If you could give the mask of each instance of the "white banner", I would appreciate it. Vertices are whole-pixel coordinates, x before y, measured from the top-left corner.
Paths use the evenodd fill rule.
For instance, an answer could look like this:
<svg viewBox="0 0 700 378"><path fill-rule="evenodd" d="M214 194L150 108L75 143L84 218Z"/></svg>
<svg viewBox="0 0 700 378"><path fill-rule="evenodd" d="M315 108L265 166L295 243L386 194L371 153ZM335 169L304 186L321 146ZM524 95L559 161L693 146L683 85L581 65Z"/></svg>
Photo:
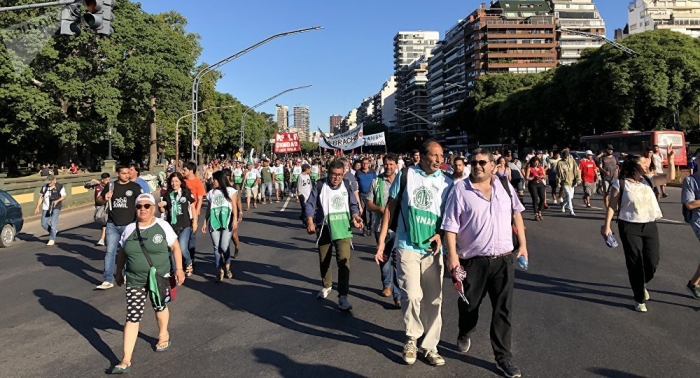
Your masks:
<svg viewBox="0 0 700 378"><path fill-rule="evenodd" d="M363 129L363 125L360 125L346 132L328 137L321 131L322 138L319 141L320 147L324 148L346 150L350 150L364 146Z"/></svg>
<svg viewBox="0 0 700 378"><path fill-rule="evenodd" d="M365 146L381 146L386 145L385 136L385 134L386 133L382 132L380 133L364 136Z"/></svg>

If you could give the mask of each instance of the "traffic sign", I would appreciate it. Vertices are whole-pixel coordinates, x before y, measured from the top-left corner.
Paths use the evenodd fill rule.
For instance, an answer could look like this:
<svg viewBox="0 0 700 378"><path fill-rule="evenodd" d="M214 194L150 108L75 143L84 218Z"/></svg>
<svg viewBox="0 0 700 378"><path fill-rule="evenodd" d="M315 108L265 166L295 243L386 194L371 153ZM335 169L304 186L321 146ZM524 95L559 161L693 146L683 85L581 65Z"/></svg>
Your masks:
<svg viewBox="0 0 700 378"><path fill-rule="evenodd" d="M193 146L195 147L199 147L200 145L200 140L198 139L194 139L193 142Z"/></svg>
<svg viewBox="0 0 700 378"><path fill-rule="evenodd" d="M237 154L236 152L236 157L239 158L242 156L240 152L238 152Z"/></svg>

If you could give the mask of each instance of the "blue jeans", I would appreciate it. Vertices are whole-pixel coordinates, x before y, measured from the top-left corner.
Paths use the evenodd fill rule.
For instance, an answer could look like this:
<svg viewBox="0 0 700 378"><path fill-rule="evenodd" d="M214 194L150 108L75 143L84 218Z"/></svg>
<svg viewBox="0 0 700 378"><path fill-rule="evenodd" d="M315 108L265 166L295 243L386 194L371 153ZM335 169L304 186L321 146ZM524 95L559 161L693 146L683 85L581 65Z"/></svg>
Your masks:
<svg viewBox="0 0 700 378"><path fill-rule="evenodd" d="M213 249L215 257L216 267L217 269L224 268L224 265L229 265L231 260L229 246L232 240L232 230L228 229L221 230L210 230L210 233L213 244ZM221 261L222 255L224 260L223 265Z"/></svg>
<svg viewBox="0 0 700 378"><path fill-rule="evenodd" d="M57 232L58 226L58 222L60 211L60 209L54 209L52 214L50 216L48 210L42 211L41 225L46 231L50 233L50 240L55 240Z"/></svg>
<svg viewBox="0 0 700 378"><path fill-rule="evenodd" d="M375 212L367 210L367 194L360 194L360 198L361 204L363 211L361 216L366 230L373 230L374 226L375 218ZM384 286L387 287L389 286Z"/></svg>
<svg viewBox="0 0 700 378"><path fill-rule="evenodd" d="M395 300L400 299L400 292L396 273L395 269L396 265L396 254L393 248L395 233L389 232L385 240L385 252L389 250L389 256L386 262L380 262L381 277L383 288L391 287L392 295ZM375 232L375 238L378 243L379 236L379 232Z"/></svg>
<svg viewBox="0 0 700 378"><path fill-rule="evenodd" d="M197 230L192 230L194 231L190 233L188 243L187 245L188 249L188 255L190 256L190 260L191 262L195 259L196 239Z"/></svg>
<svg viewBox="0 0 700 378"><path fill-rule="evenodd" d="M114 276L116 261L116 257L119 241L124 230L125 230L126 226L118 226L113 223L108 222L106 226L106 236L105 234L107 250L105 255L104 270L103 276L105 281L112 283L114 283Z"/></svg>
<svg viewBox="0 0 700 378"><path fill-rule="evenodd" d="M182 252L182 256L183 270L192 263L188 247L189 242L192 231L192 227L187 227L176 233L178 234L178 241L180 248ZM176 269L176 265L172 252L170 256L172 269Z"/></svg>

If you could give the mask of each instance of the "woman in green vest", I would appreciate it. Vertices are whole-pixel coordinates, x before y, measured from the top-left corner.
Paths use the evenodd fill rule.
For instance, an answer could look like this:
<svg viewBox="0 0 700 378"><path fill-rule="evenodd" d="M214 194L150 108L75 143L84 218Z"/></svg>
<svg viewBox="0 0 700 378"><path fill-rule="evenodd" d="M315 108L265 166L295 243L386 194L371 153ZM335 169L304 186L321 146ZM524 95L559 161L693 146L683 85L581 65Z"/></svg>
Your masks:
<svg viewBox="0 0 700 378"><path fill-rule="evenodd" d="M230 255L229 246L232 239L233 230L237 227L238 220L237 191L233 188L227 186L225 174L222 170L212 174L212 182L213 188L208 192L206 196L208 203L208 210L205 214L206 218L201 231L206 234L208 228L213 243L216 266L216 282L220 282L225 277L231 279L233 275L230 269Z"/></svg>

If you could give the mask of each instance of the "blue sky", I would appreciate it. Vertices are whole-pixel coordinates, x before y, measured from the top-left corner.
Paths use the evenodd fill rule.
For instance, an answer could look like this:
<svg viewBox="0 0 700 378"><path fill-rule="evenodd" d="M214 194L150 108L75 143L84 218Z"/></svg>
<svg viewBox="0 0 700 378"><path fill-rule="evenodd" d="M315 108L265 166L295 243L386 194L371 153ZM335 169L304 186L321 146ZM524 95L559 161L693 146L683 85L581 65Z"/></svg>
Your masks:
<svg viewBox="0 0 700 378"><path fill-rule="evenodd" d="M209 0L205 1L183 0L144 0L142 4L143 9L151 13L175 10L184 15L189 23L187 30L202 35L201 43L204 49L201 60L211 64L272 35L282 32L319 25L326 29L276 39L221 68L225 78L220 80L217 89L231 94L247 105L255 104L285 89L311 84L312 88L289 93L258 110L274 114L274 103L310 106L312 131L318 127L327 132L330 114L345 115L367 97L377 92L393 70L392 38L399 30L437 30L443 38L445 31L486 1L472 0L438 0L426 1L404 0L344 0L295 0L291 1L273 0ZM627 0L595 0L606 23L608 38L612 37L615 28L623 28L627 21Z"/></svg>

